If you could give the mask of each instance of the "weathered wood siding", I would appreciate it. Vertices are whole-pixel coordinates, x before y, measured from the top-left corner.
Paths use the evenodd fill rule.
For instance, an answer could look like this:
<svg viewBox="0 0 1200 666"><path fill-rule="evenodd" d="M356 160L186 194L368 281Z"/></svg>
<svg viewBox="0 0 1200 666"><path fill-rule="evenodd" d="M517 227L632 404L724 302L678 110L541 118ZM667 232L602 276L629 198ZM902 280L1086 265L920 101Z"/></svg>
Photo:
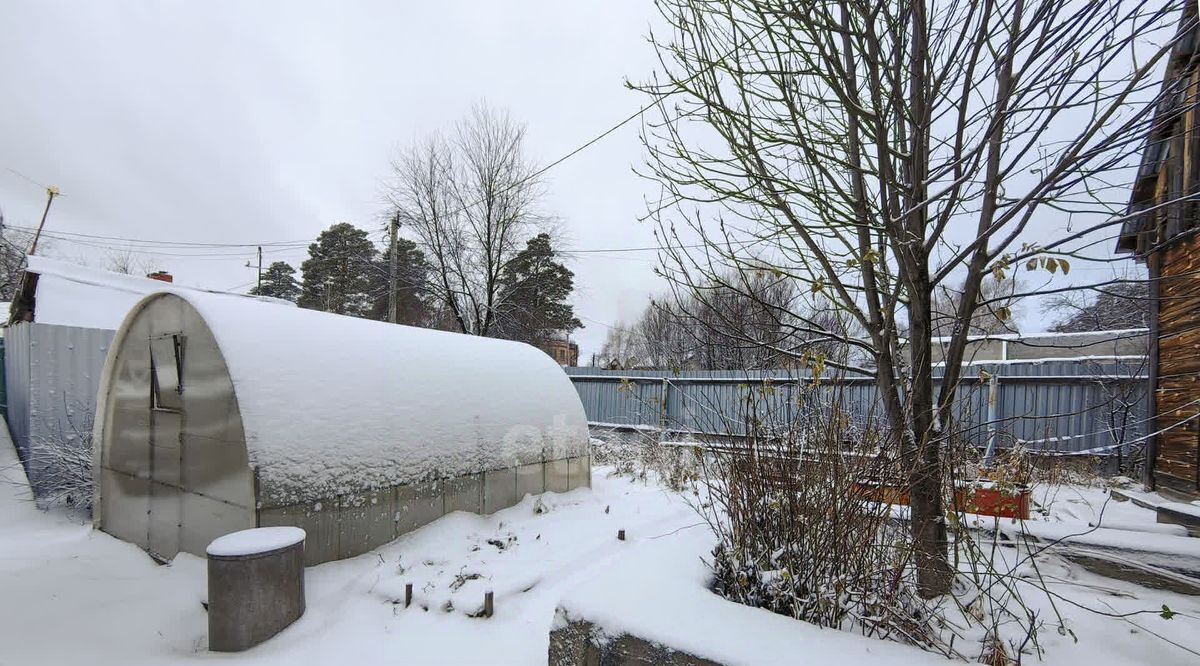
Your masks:
<svg viewBox="0 0 1200 666"><path fill-rule="evenodd" d="M1200 25L1197 3L1183 3L1178 31L1170 53L1134 183L1127 212L1117 244L1117 252L1132 252L1149 267L1151 294L1151 418L1144 480L1149 487L1177 490L1200 499L1200 239L1200 122Z"/></svg>
<svg viewBox="0 0 1200 666"><path fill-rule="evenodd" d="M1156 392L1158 447L1154 470L1157 483L1167 487L1188 492L1196 492L1200 476L1200 284L1196 278L1200 273L1200 240L1193 236L1167 246L1156 259L1161 259L1161 278L1159 282L1158 351L1158 384Z"/></svg>
<svg viewBox="0 0 1200 666"><path fill-rule="evenodd" d="M1157 213L1159 250L1148 257L1153 275L1157 275L1157 365L1155 395L1156 429L1159 433L1153 469L1155 485L1192 494L1200 493L1200 242L1196 234L1198 206L1187 198L1200 190L1200 116L1196 108L1200 86L1200 72L1193 68L1180 74L1186 81L1172 115L1167 118L1172 124L1167 155L1156 184L1155 201L1162 206Z"/></svg>

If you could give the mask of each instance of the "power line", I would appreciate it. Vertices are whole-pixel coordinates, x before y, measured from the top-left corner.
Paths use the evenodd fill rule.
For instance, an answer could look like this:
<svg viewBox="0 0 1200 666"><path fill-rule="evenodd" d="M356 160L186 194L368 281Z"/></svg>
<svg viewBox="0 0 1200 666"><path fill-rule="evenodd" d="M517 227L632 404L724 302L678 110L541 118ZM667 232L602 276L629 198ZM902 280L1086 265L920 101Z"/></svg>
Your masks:
<svg viewBox="0 0 1200 666"><path fill-rule="evenodd" d="M249 251L262 246L264 253L281 253L306 250L311 241L270 241L259 243L213 243L182 241L156 241L123 237L73 233L56 231L43 233L46 237L73 244L102 249L129 251L162 256L197 257L244 257L248 252L231 251L227 252L217 251L223 249L245 248ZM555 253L567 256L577 254L616 254L660 251L660 247L624 247L559 250ZM170 250L197 250L197 252L170 252L152 249L160 247ZM33 229L10 224L9 228L25 231ZM703 245L697 244L682 247L698 248ZM107 243L99 241L112 241Z"/></svg>
<svg viewBox="0 0 1200 666"><path fill-rule="evenodd" d="M180 241L162 241L69 232L56 232L56 236L60 235L81 238L116 241L137 245L206 248L222 247L237 248L252 248L261 246L304 245L315 242L316 238L287 241L259 241L247 243L211 243ZM641 107L632 114L555 160L525 177L510 184L496 194L501 194L531 182L600 141L646 112L662 100L656 100ZM449 212L446 215L456 215L485 202L486 198L466 204L457 209ZM619 251L643 251L656 248L639 248ZM11 225L14 229L31 230L27 228ZM8 169L19 176L25 177L18 172ZM588 251L614 251L612 250L584 250ZM674 94L679 91L674 91L666 95Z"/></svg>
<svg viewBox="0 0 1200 666"><path fill-rule="evenodd" d="M318 239L307 239L283 241L262 241L243 243L224 243L193 241L168 241L60 231L44 232L49 237L68 242L87 245L89 241L110 241L122 243L125 247L101 243L89 243L93 245L135 250L145 247L159 247L181 249L198 249L244 248L251 249L258 247L275 248L279 250L296 249L305 249ZM637 252L655 252L663 249L657 246L643 246L641 247L629 247L570 249L557 250L557 253L566 255L577 254ZM7 225L8 228L24 231L33 231L33 228L17 225ZM704 245L696 244L678 247L697 248ZM241 253L229 252L228 256L240 255ZM87 241L75 239L89 239Z"/></svg>
<svg viewBox="0 0 1200 666"><path fill-rule="evenodd" d="M152 249L142 246L119 245L74 239L60 236L56 233L44 232L44 236L51 239L76 245L109 251L126 252L156 256L164 256L194 258L236 258L243 261L252 250L242 252L170 252ZM264 253L282 253L300 251L304 250L304 247L289 247L277 246L264 249ZM202 251L207 248L194 248ZM171 249L187 249L185 248L167 248Z"/></svg>
<svg viewBox="0 0 1200 666"><path fill-rule="evenodd" d="M601 321L588 317L579 313L575 313L579 318L588 322L602 326L606 328L615 330L621 327Z"/></svg>
<svg viewBox="0 0 1200 666"><path fill-rule="evenodd" d="M502 189L495 194L502 194L533 181L607 137L661 103L666 98L685 90L684 85L707 73L716 67L717 63L733 55L738 47L734 46L723 58L715 60L698 70L684 81L676 83L674 89L660 94L652 101L640 107L636 111L552 162ZM288 241L258 241L250 243L205 243L178 241L155 241L69 232L59 232L53 237L65 236L116 241L147 246L163 246L201 248L247 248L265 246L297 246L314 242L315 239ZM614 248L608 249L579 250L575 252L633 252L657 250L659 248ZM487 201L481 198L446 214L456 215ZM41 184L9 167L11 172L35 184ZM766 30L765 26L749 39L754 38ZM165 253L156 253L166 256L172 256Z"/></svg>
<svg viewBox="0 0 1200 666"><path fill-rule="evenodd" d="M5 167L7 171L28 182L42 189L49 189L50 186L37 181L21 172L10 167Z"/></svg>
<svg viewBox="0 0 1200 666"><path fill-rule="evenodd" d="M191 241L171 241L144 239L60 231L54 231L54 235L59 236L100 240L117 241L130 244L140 245L189 248L233 248L266 246L293 246L297 247L306 246L316 239L307 239L284 241L258 241L246 243L222 243ZM15 225L7 225L11 228L28 231L32 231L34 228Z"/></svg>
<svg viewBox="0 0 1200 666"><path fill-rule="evenodd" d="M611 252L630 252L653 251L657 251L663 248L656 247L643 247L621 248L597 249L567 250L563 250L557 251L561 254L596 253Z"/></svg>

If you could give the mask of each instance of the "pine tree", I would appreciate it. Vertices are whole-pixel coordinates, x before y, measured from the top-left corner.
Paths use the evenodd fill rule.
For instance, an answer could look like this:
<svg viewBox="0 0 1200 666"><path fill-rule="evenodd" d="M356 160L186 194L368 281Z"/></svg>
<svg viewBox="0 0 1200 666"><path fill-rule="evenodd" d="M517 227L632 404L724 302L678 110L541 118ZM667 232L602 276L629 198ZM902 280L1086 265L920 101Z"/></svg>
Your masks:
<svg viewBox="0 0 1200 666"><path fill-rule="evenodd" d="M542 233L530 239L525 249L521 250L504 269L501 276L501 302L497 309L497 336L537 344L557 332L568 333L583 326L567 301L573 290L573 272L557 261L548 234Z"/></svg>
<svg viewBox="0 0 1200 666"><path fill-rule="evenodd" d="M270 264L262 276L261 285L253 288L248 292L252 295L267 296L295 302L300 292L300 287L294 276L296 272L294 268L284 261L278 261Z"/></svg>
<svg viewBox="0 0 1200 666"><path fill-rule="evenodd" d="M430 326L430 308L427 302L428 294L427 282L430 269L423 254L412 240L400 238L397 242L398 254L397 303L398 323L415 326ZM376 286L372 291L376 296L370 317L375 320L386 321L388 312L388 296L390 261L390 248L385 250L376 262L374 272Z"/></svg>
<svg viewBox="0 0 1200 666"><path fill-rule="evenodd" d="M376 297L372 290L376 285L373 263L378 255L366 232L348 223L338 223L322 232L317 241L309 246L309 257L300 265L303 277L300 293L297 302L300 307L360 317L369 317Z"/></svg>

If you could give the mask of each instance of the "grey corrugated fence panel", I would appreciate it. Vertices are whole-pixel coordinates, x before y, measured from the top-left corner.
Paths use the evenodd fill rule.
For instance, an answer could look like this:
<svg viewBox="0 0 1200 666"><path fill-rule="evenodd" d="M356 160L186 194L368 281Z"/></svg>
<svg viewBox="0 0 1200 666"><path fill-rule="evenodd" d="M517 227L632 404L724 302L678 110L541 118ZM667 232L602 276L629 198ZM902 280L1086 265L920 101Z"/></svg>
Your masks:
<svg viewBox="0 0 1200 666"><path fill-rule="evenodd" d="M9 326L5 332L6 343L5 370L7 394L7 419L11 436L22 462L26 459L29 431L29 359L31 330L32 324L21 322Z"/></svg>
<svg viewBox="0 0 1200 666"><path fill-rule="evenodd" d="M0 414L7 418L7 389L3 369L3 360L5 356L4 338L0 337Z"/></svg>
<svg viewBox="0 0 1200 666"><path fill-rule="evenodd" d="M965 367L955 406L959 431L977 446L985 446L994 428L998 445L1003 447L1021 441L1031 448L1064 452L1108 450L1140 440L1145 435L1146 403L1145 359L1130 357L973 364ZM672 431L717 434L744 434L748 403L760 414L770 413L770 423L790 423L798 415L832 403L836 391L843 406L856 418L879 414L878 396L870 376L853 375L840 382L824 381L814 387L809 372L794 370L756 371L697 371L605 370L593 368L567 368L591 422L666 428ZM995 422L989 422L989 377L997 376ZM666 398L665 414L661 407L664 394ZM935 368L935 374L941 377L943 368Z"/></svg>
<svg viewBox="0 0 1200 666"><path fill-rule="evenodd" d="M31 484L37 493L40 470L28 466L28 453L33 442L51 441L69 446L86 446L90 439L100 376L115 331L22 322L9 327L6 332L7 341L6 372L9 390L9 425L14 441L26 464Z"/></svg>

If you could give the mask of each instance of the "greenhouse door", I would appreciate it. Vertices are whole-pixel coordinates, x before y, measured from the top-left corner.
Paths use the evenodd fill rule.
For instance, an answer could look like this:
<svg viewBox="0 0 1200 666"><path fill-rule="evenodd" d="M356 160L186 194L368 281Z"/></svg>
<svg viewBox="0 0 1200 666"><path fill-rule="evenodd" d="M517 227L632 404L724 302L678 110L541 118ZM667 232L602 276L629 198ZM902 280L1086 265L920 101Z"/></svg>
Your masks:
<svg viewBox="0 0 1200 666"><path fill-rule="evenodd" d="M150 554L160 560L169 560L179 552L182 520L182 497L181 486L183 414L181 397L182 387L180 372L182 368L182 334L173 334L150 338L151 364L150 464L151 476L149 499L147 548Z"/></svg>

